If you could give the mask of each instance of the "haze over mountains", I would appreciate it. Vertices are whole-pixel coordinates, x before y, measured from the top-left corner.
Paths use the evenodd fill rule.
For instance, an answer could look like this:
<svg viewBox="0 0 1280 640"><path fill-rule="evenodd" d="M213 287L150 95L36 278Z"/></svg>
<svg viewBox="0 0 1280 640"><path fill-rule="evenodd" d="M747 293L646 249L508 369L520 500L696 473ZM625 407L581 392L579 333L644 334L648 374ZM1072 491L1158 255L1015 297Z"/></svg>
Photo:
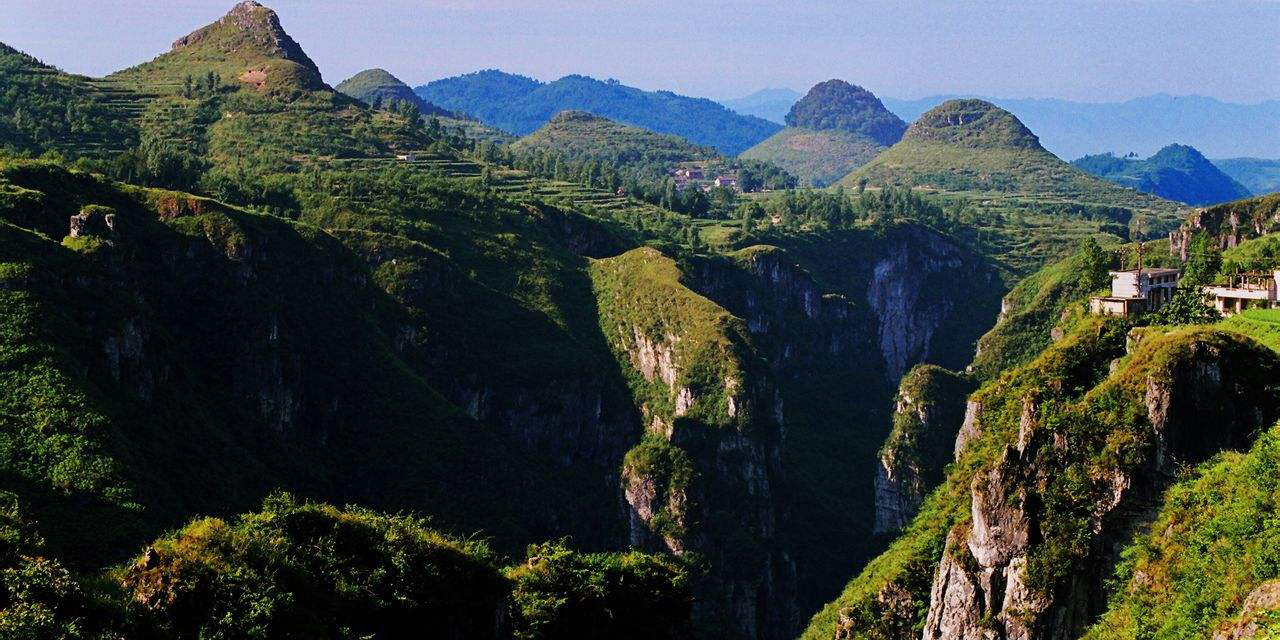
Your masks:
<svg viewBox="0 0 1280 640"><path fill-rule="evenodd" d="M1071 162L1077 167L1120 185L1192 205L1214 204L1244 198L1251 194L1249 190L1223 172L1195 149L1185 145L1169 145L1148 159L1120 158L1112 154L1086 156Z"/></svg>
<svg viewBox="0 0 1280 640"><path fill-rule="evenodd" d="M1088 103L1057 99L1016 99L963 95L938 95L915 99L903 99L880 96L886 107L907 122L912 122L928 110L950 99L969 97L985 99L1012 112L1036 132L1045 148L1062 158L1071 159L1090 154L1105 153L1151 155L1169 143L1180 142L1196 147L1209 158L1249 156L1264 158L1280 158L1280 138L1273 124L1280 121L1280 101L1269 101L1253 104L1236 104L1201 96L1173 96L1161 94L1121 102ZM787 95L801 96L792 90L772 90L771 99L758 108L748 98L721 101L728 106L740 105L761 117L780 123L790 105L783 106Z"/></svg>

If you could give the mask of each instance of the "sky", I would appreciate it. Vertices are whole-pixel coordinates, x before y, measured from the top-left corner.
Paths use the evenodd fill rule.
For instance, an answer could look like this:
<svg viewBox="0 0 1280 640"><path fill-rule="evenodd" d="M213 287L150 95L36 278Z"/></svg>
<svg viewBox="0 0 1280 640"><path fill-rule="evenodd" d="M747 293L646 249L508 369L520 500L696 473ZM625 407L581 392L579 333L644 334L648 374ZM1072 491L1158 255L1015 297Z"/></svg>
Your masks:
<svg viewBox="0 0 1280 640"><path fill-rule="evenodd" d="M962 93L1014 98L1057 98L1095 102L1116 101L1157 93L1205 95L1236 103L1280 98L1280 0L1031 0L983 2L954 0L840 1L558 0L262 0L280 15L283 26L317 63L331 85L368 67L384 67L411 85L490 67L549 81L570 73L617 79L628 85L720 99L739 97L770 86L804 90L819 81L838 77L867 87L879 95L906 98ZM73 73L101 75L147 60L167 50L173 40L222 16L234 0L0 0L0 41Z"/></svg>

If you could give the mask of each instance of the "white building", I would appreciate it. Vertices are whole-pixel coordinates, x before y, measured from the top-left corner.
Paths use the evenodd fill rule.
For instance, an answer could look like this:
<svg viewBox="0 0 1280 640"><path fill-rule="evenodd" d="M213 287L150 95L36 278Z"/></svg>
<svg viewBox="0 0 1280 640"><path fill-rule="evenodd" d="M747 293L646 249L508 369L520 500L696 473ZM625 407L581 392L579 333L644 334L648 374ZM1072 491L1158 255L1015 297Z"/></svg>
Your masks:
<svg viewBox="0 0 1280 640"><path fill-rule="evenodd" d="M1090 311L1095 314L1125 316L1140 312L1153 311L1160 308L1171 299L1177 287L1180 276L1179 269L1141 269L1109 272L1112 278L1111 295L1090 298Z"/></svg>
<svg viewBox="0 0 1280 640"><path fill-rule="evenodd" d="M1231 275L1225 284L1216 284L1205 287L1205 293L1209 296L1214 307L1224 315L1232 315L1249 308L1277 308L1277 291L1280 286L1280 269L1270 273L1248 273Z"/></svg>

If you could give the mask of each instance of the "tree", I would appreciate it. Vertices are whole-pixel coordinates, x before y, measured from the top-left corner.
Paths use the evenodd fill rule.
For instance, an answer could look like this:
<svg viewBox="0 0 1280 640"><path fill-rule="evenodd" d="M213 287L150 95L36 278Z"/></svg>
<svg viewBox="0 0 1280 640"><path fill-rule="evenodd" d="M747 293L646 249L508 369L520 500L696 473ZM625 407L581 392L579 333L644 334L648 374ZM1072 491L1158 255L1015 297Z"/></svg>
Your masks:
<svg viewBox="0 0 1280 640"><path fill-rule="evenodd" d="M1088 237L1081 241L1077 255L1077 265L1079 269L1079 276L1078 283L1081 290L1091 292L1102 288L1107 284L1110 258L1093 237Z"/></svg>
<svg viewBox="0 0 1280 640"><path fill-rule="evenodd" d="M1190 287L1198 287L1210 284L1217 278L1222 265L1222 258L1219 250L1212 237L1205 231L1201 230L1195 234L1190 243L1187 260L1185 264L1181 284Z"/></svg>
<svg viewBox="0 0 1280 640"><path fill-rule="evenodd" d="M1208 294L1198 287L1179 288L1170 301L1153 313L1149 314L1148 319L1152 324L1165 325L1206 324L1218 321L1221 317L1218 311L1209 305Z"/></svg>

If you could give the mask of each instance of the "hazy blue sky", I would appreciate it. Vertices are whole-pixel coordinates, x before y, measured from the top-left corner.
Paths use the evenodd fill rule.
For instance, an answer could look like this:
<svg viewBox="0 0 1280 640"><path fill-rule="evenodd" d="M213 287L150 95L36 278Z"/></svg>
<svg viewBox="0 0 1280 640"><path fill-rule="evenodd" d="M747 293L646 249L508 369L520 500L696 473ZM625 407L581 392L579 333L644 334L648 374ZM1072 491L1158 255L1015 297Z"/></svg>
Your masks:
<svg viewBox="0 0 1280 640"><path fill-rule="evenodd" d="M1280 1L1138 0L975 2L948 1L820 2L657 0L634 2L596 0L269 0L287 29L319 65L331 84L369 66L383 66L412 85L490 66L547 80L571 73L617 78L628 84L719 98L736 97L762 88L784 86L802 90L818 81L839 76L883 95L908 98L941 93L972 93L1004 97L1056 97L1106 102L1155 93L1198 94L1245 102L1280 98ZM70 71L98 75L144 61L168 49L172 40L223 15L233 0L0 0L0 40Z"/></svg>

